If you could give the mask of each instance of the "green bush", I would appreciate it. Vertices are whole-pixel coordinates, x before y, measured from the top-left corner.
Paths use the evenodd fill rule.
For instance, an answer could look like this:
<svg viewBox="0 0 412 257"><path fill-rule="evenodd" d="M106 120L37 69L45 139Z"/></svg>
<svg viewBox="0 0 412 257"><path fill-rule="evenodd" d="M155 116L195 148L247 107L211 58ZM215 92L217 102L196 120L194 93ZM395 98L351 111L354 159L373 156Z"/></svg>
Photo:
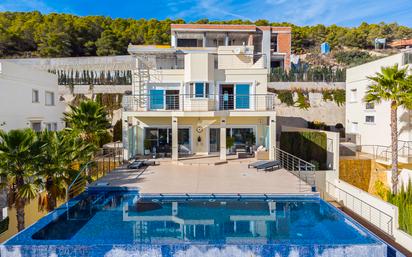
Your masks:
<svg viewBox="0 0 412 257"><path fill-rule="evenodd" d="M292 91L288 90L278 90L280 91L276 91L277 96L280 101L288 106L293 106L294 104L293 94Z"/></svg>
<svg viewBox="0 0 412 257"><path fill-rule="evenodd" d="M353 51L343 51L337 52L333 55L339 63L344 65L351 66L353 66L360 65L377 59L380 57L371 56L368 52L356 50L351 50Z"/></svg>
<svg viewBox="0 0 412 257"><path fill-rule="evenodd" d="M285 151L290 153L308 162L317 163L320 169L327 169L327 140L325 132L309 131L304 131L302 132L282 132L280 138L280 148Z"/></svg>
<svg viewBox="0 0 412 257"><path fill-rule="evenodd" d="M412 235L412 183L410 180L406 191L402 185L400 192L396 194L388 193L388 202L389 202L397 206L399 210L399 228L404 231L411 235Z"/></svg>

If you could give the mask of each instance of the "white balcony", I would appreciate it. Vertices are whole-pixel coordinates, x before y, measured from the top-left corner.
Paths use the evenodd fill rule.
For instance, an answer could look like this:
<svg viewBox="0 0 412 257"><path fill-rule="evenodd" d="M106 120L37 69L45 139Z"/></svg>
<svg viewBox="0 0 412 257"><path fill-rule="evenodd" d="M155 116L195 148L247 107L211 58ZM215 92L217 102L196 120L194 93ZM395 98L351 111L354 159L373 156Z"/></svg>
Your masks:
<svg viewBox="0 0 412 257"><path fill-rule="evenodd" d="M218 95L210 94L206 96L198 97L194 94L157 94L155 95L144 95L124 96L123 101L123 107L125 111L186 111L190 112L225 111L271 111L275 109L274 94L250 94L244 95L234 94L222 94Z"/></svg>

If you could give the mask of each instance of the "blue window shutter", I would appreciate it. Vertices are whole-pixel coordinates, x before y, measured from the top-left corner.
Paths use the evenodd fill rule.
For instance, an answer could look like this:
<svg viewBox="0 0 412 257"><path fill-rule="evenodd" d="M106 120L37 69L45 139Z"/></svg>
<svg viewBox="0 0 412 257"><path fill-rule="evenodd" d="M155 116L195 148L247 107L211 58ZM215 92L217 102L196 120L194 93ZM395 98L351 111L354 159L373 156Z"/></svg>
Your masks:
<svg viewBox="0 0 412 257"><path fill-rule="evenodd" d="M204 83L195 83L195 97L202 97L206 96L204 94Z"/></svg>
<svg viewBox="0 0 412 257"><path fill-rule="evenodd" d="M150 109L153 110L160 109L164 109L164 90L150 90Z"/></svg>
<svg viewBox="0 0 412 257"><path fill-rule="evenodd" d="M236 109L249 109L250 107L250 85L248 84L237 84L236 87Z"/></svg>

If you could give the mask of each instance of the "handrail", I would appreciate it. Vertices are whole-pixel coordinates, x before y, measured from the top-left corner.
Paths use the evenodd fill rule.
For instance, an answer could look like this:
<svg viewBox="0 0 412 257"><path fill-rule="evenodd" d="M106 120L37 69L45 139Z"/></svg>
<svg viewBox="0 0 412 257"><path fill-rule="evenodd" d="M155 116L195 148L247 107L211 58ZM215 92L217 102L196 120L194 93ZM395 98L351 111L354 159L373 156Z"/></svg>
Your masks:
<svg viewBox="0 0 412 257"><path fill-rule="evenodd" d="M316 166L302 159L276 147L274 147L274 159L280 161L280 166L299 178L299 190L302 191L301 186L302 186L300 182L303 181L310 185L313 191L316 185L315 180L315 174Z"/></svg>
<svg viewBox="0 0 412 257"><path fill-rule="evenodd" d="M361 148L372 147L372 154L375 160L380 158L386 160L390 160L390 153L392 152L391 145L387 146L388 145L360 145L362 153L363 151L364 150ZM401 156L412 156L412 141L398 140L398 154ZM405 148L406 150L406 155L405 152Z"/></svg>
<svg viewBox="0 0 412 257"><path fill-rule="evenodd" d="M81 174L89 168L89 165L95 162L94 160L87 162L80 170L72 182L66 189L66 203L68 202L69 198L69 193L72 188L80 177Z"/></svg>
<svg viewBox="0 0 412 257"><path fill-rule="evenodd" d="M390 215L375 207L359 198L348 192L340 188L334 184L329 181L326 181L327 185L327 192L330 197L342 204L353 212L357 214L378 228L383 232L393 237L393 217ZM378 221L376 225L372 218L372 213L371 208L379 214ZM335 190L338 189L339 191L339 197L336 197L334 193L333 196L330 191L330 186L333 186ZM363 207L365 204L369 209L369 215L367 216L363 215ZM360 213L356 211L354 198L360 203ZM382 215L388 220L385 225L387 226L382 229ZM348 196L352 197L352 207L351 209L348 203ZM346 193L343 201L340 196L340 192Z"/></svg>

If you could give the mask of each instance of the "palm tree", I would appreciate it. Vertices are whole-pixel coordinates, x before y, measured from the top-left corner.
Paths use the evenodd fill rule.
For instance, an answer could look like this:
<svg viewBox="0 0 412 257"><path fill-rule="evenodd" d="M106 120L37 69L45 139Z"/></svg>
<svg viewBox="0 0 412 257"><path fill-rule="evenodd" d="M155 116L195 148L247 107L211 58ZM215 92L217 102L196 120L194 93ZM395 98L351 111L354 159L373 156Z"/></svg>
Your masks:
<svg viewBox="0 0 412 257"><path fill-rule="evenodd" d="M42 202L48 211L54 210L57 204L57 199L61 199L65 197L66 189L67 185L72 181L72 176L77 172L74 168L74 163L78 162L80 163L90 161L92 152L91 145L81 140L77 140L71 134L63 132L54 132L45 130L39 136L39 141L42 142L41 153L36 163L36 167L40 176L43 180L43 185L47 193L46 200Z"/></svg>
<svg viewBox="0 0 412 257"><path fill-rule="evenodd" d="M3 180L2 186L8 188L9 206L12 207L14 206L16 210L17 226L18 231L25 229L25 207L28 202L36 197L39 191L39 187L41 183L41 179L36 179L35 173L33 165L37 157L37 150L39 147L36 135L31 129L26 129L22 130L12 130L7 133L0 130L0 174L5 181Z"/></svg>
<svg viewBox="0 0 412 257"><path fill-rule="evenodd" d="M107 129L110 125L110 124L107 118L107 113L101 105L94 101L90 100L80 102L79 106L70 105L70 111L65 113L64 114L64 120L69 126L68 130L72 131L84 140L95 145L96 147L98 146L100 137L106 133L107 133Z"/></svg>
<svg viewBox="0 0 412 257"><path fill-rule="evenodd" d="M400 106L407 109L412 109L412 76L408 74L408 67L402 68L400 69L396 63L394 66L381 68L381 72L372 77L368 77L373 83L368 89L364 100L368 103L380 103L383 101L390 101L390 107L391 144L392 174L391 178L392 184L392 189L393 193L397 193L398 189L398 178L399 174L398 167L398 128L397 126L398 122L397 111Z"/></svg>

